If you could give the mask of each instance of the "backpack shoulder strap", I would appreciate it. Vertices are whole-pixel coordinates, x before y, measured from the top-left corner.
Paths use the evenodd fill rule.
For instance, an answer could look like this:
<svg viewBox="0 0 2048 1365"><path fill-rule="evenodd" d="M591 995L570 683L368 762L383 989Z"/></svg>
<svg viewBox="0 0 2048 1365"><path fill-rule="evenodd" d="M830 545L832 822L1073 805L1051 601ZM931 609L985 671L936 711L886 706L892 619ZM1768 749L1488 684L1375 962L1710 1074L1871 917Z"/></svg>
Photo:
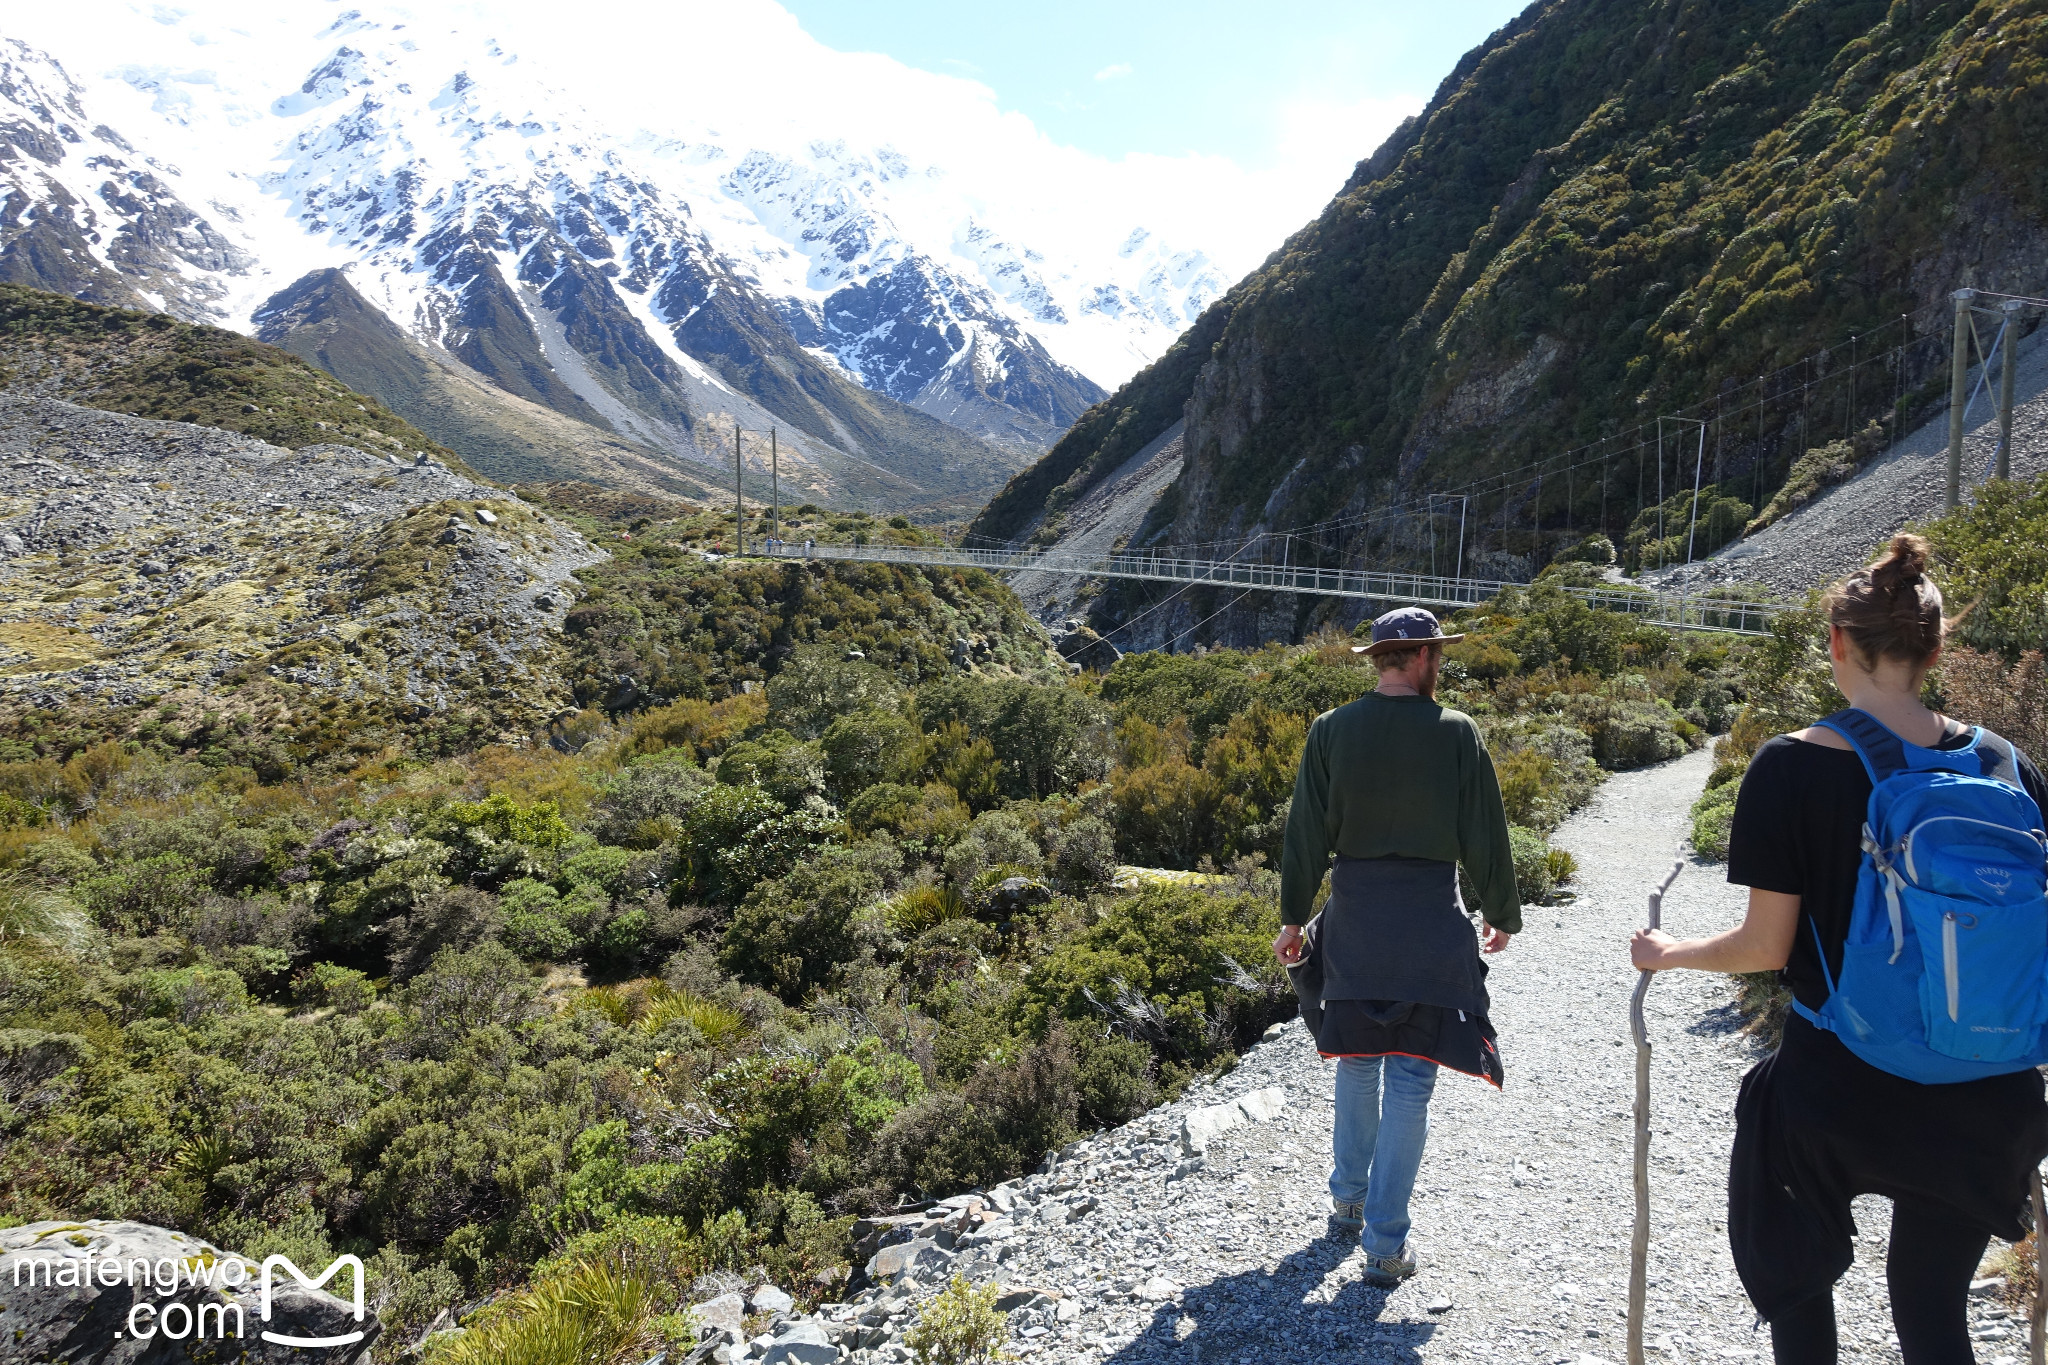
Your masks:
<svg viewBox="0 0 2048 1365"><path fill-rule="evenodd" d="M2024 786L2014 748L2010 741L1983 727L1978 727L1974 750L1980 761L1983 776L2023 790Z"/></svg>
<svg viewBox="0 0 2048 1365"><path fill-rule="evenodd" d="M1818 727L1830 730L1845 739L1863 763L1874 786L1908 767L1903 740L1868 713L1850 707L1816 723Z"/></svg>

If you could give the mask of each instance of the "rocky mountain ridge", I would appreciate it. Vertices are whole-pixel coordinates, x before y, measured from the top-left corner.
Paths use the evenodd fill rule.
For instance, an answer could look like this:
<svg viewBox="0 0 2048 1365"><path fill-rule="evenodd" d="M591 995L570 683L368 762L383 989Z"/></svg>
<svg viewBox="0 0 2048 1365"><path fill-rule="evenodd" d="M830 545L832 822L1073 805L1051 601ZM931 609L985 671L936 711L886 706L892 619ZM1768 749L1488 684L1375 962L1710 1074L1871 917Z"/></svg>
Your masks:
<svg viewBox="0 0 2048 1365"><path fill-rule="evenodd" d="M209 69L127 66L80 82L51 55L12 39L0 53L0 171L11 190L0 218L0 278L253 330L310 356L320 348L294 329L331 325L359 301L308 309L315 272L332 272L422 354L399 358L387 341L379 370L442 370L581 424L548 445L558 475L599 447L624 446L699 483L730 470L730 426L781 427L781 469L808 496L887 507L976 504L1104 394L1087 370L1120 376L1198 312L1223 282L1206 258L1135 228L1119 250L1086 260L1034 249L981 215L944 169L889 148L819 139L779 148L727 146L715 131L618 129L541 71L547 54L509 52L485 32L424 33L395 9L288 20L283 35L214 32L197 16L165 20L206 37ZM371 390L441 439L459 434L414 381ZM529 413L492 420L533 445ZM615 476L616 452L593 462Z"/></svg>

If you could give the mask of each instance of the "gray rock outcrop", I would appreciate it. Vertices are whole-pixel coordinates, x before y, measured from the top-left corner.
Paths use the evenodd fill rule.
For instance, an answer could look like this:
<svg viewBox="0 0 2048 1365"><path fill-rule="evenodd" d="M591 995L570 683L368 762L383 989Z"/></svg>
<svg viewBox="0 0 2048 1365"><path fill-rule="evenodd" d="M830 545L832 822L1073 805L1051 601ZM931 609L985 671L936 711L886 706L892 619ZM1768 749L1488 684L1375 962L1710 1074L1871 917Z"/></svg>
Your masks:
<svg viewBox="0 0 2048 1365"><path fill-rule="evenodd" d="M240 1365L301 1365L316 1355L323 1365L351 1365L365 1360L382 1327L375 1315L325 1291L307 1288L283 1265L270 1268L270 1294L263 1293L265 1266L186 1234L145 1224L111 1220L45 1221L0 1231L0 1357L24 1365L171 1365L175 1362L234 1360ZM345 1267L328 1284L362 1293ZM323 1274L325 1265L300 1268L311 1278Z"/></svg>

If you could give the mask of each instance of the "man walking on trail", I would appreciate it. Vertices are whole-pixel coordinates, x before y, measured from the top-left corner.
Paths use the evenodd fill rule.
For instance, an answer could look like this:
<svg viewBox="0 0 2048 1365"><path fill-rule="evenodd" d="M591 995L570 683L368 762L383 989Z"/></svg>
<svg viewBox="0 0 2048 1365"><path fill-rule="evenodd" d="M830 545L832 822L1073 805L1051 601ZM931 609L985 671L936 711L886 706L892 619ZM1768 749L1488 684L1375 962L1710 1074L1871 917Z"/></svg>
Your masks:
<svg viewBox="0 0 2048 1365"><path fill-rule="evenodd" d="M1444 645L1463 636L1445 636L1430 611L1405 607L1374 620L1370 644L1353 648L1371 657L1379 672L1378 690L1317 718L1307 734L1287 827L1282 867L1282 927L1273 951L1290 969L1321 1055L1337 1059L1331 1227L1360 1234L1369 1282L1389 1288L1417 1272L1418 1259L1408 1239L1410 1200L1427 1134L1427 1109L1440 1065L1501 1085L1502 1076L1477 941L1459 894L1458 865L1463 863L1487 924L1485 952L1500 952L1522 925L1507 822L1491 760L1474 720L1433 700ZM1309 915L1327 869L1332 894L1313 922Z"/></svg>

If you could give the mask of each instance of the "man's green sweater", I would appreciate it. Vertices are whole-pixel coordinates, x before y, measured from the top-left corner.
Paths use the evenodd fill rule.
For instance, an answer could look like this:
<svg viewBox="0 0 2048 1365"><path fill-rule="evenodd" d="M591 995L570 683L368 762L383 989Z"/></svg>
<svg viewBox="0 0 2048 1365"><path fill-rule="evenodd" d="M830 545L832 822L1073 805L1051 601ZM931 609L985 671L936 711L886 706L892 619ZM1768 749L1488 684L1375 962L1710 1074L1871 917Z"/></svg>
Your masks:
<svg viewBox="0 0 2048 1365"><path fill-rule="evenodd" d="M1352 858L1399 856L1462 863L1475 888L1486 923L1513 934L1523 927L1507 822L1495 770L1476 724L1469 716L1424 697L1373 693L1318 717L1307 734L1287 827L1282 866L1282 920L1289 925L1305 924L1333 853Z"/></svg>

